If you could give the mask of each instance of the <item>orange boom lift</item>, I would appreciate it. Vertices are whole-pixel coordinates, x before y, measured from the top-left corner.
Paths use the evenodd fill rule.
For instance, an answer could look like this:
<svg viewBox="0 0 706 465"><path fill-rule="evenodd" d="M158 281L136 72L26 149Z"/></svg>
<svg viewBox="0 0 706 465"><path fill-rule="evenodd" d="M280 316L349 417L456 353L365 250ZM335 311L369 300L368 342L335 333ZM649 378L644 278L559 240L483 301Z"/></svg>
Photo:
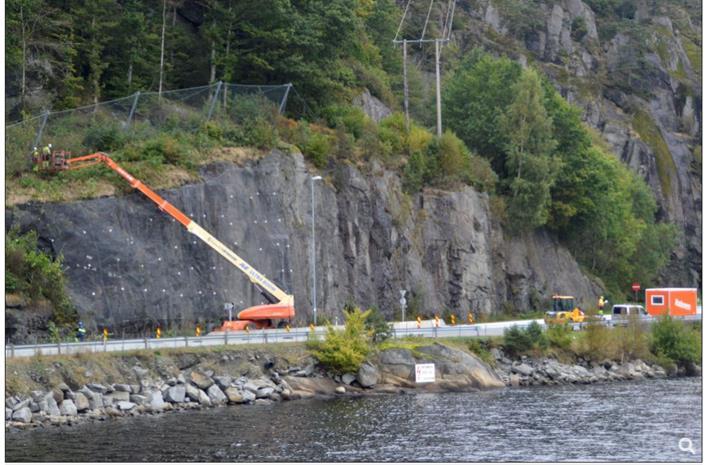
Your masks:
<svg viewBox="0 0 706 465"><path fill-rule="evenodd" d="M251 282L261 291L270 304L254 306L239 312L235 321L226 320L215 332L226 331L235 331L249 329L261 329L274 327L272 320L290 320L295 316L294 298L282 290L221 242L187 216L140 181L131 175L104 153L100 152L73 158L69 158L68 152L59 151L51 153L50 160L35 160L42 168L53 172L78 169L93 165L102 163L120 175L134 188L138 190L156 204L160 210L164 211L184 226L189 233L193 234L203 241L246 275Z"/></svg>

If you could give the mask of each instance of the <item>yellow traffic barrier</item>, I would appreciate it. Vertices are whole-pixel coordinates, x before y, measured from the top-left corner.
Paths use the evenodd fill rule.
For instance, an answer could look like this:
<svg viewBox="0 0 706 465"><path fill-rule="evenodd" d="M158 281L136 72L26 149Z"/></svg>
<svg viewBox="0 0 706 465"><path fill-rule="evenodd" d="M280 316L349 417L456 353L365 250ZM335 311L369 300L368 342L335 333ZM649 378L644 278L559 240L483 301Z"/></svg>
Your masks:
<svg viewBox="0 0 706 465"><path fill-rule="evenodd" d="M417 327L419 330L421 327L421 318L422 317L418 316L416 317Z"/></svg>
<svg viewBox="0 0 706 465"><path fill-rule="evenodd" d="M456 324L456 319L455 315L452 314L450 317L451 323L451 325L455 326Z"/></svg>
<svg viewBox="0 0 706 465"><path fill-rule="evenodd" d="M472 313L469 312L468 315L468 322L469 324L473 324L474 323L474 319Z"/></svg>
<svg viewBox="0 0 706 465"><path fill-rule="evenodd" d="M156 338L159 339L161 338L161 327L157 327L156 330Z"/></svg>
<svg viewBox="0 0 706 465"><path fill-rule="evenodd" d="M434 320L435 318L435 326L438 328L440 324L440 319L438 315L435 315Z"/></svg>
<svg viewBox="0 0 706 465"><path fill-rule="evenodd" d="M195 332L196 336L199 337L201 336L201 330L200 325L196 325Z"/></svg>
<svg viewBox="0 0 706 465"><path fill-rule="evenodd" d="M288 323L285 327L287 333L288 331L288 334L291 330L291 328L289 324Z"/></svg>
<svg viewBox="0 0 706 465"><path fill-rule="evenodd" d="M103 329L103 339L105 343L108 339L109 333L108 334L108 329L109 328L105 327Z"/></svg>

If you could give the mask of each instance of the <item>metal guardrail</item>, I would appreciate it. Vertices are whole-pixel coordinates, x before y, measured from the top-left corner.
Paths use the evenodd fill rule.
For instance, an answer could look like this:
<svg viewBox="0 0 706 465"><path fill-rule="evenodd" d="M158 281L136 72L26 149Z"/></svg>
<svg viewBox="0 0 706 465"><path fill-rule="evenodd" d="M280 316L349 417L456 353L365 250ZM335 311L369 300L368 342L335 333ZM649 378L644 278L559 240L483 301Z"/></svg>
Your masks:
<svg viewBox="0 0 706 465"><path fill-rule="evenodd" d="M10 344L5 347L5 358L85 353L120 352L139 350L250 344L264 344L288 342L304 342L313 337L319 338L326 334L326 328L319 326L313 332L307 328L299 328L288 331L284 329L274 329L245 332L231 332L215 335L207 335L195 337L149 338L82 342L69 342L15 346ZM495 336L502 335L505 328L513 325L526 326L535 320L525 320L523 321L435 327L429 328L417 328L415 323L410 322L408 328L397 328L393 330L392 338L417 337L434 338Z"/></svg>
<svg viewBox="0 0 706 465"><path fill-rule="evenodd" d="M307 328L296 328L289 331L285 329L274 329L245 332L229 332L221 334L189 337L151 338L82 342L70 342L14 346L15 345L5 345L5 358L67 354L113 352L121 352L139 350L253 344L264 344L290 342L304 342L313 337L319 338L326 335L326 327L318 326L313 332ZM407 327L393 328L392 337L396 339L407 337L442 338L455 337L479 337L502 336L507 328L514 326L525 327L534 322L546 327L542 319L470 324L451 326L429 327L417 328L415 322L409 322ZM702 315L698 314L677 318L687 321L701 321ZM587 323L573 324L574 329L581 330ZM611 325L627 324L627 320L613 321ZM649 324L655 322L656 318L646 318L642 320ZM339 330L343 326L336 326Z"/></svg>

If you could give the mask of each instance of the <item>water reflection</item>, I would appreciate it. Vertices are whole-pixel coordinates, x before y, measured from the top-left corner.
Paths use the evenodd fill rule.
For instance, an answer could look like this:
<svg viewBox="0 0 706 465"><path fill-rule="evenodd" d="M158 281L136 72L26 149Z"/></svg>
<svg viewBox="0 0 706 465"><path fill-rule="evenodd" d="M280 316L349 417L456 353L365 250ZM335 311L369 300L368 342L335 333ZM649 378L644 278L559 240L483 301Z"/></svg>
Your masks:
<svg viewBox="0 0 706 465"><path fill-rule="evenodd" d="M245 406L121 420L75 427L12 433L6 436L6 459L13 461L397 461L701 461L701 379L683 379L587 386L505 389L479 393L428 394L300 401L264 406ZM679 451L678 444L681 437L692 438L696 455Z"/></svg>

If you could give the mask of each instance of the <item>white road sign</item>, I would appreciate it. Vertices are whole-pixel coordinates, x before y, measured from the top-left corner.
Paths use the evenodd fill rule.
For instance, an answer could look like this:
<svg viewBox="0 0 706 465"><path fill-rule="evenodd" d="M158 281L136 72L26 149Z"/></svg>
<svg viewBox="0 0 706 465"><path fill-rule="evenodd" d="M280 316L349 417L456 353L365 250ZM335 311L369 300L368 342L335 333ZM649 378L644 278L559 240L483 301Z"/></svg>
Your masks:
<svg viewBox="0 0 706 465"><path fill-rule="evenodd" d="M435 382L435 366L432 362L431 364L415 364L415 379L416 383L424 383Z"/></svg>

